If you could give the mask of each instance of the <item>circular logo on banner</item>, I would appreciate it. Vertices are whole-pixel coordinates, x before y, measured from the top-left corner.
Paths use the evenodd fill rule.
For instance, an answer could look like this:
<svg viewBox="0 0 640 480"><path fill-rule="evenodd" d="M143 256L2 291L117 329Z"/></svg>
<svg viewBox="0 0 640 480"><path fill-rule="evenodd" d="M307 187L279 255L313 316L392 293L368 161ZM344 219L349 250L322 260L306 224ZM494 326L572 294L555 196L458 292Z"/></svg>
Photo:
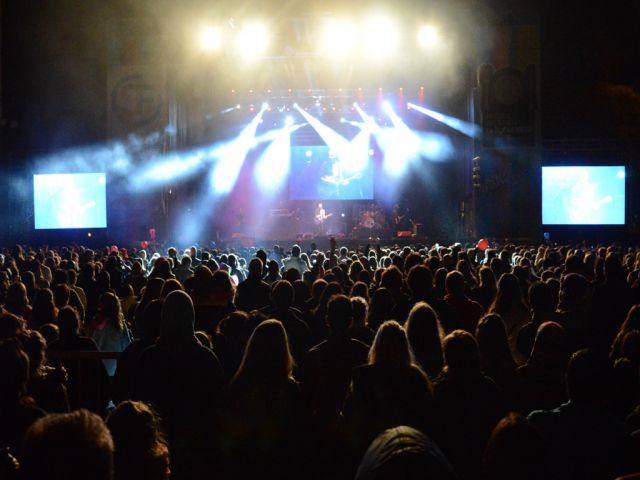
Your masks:
<svg viewBox="0 0 640 480"><path fill-rule="evenodd" d="M145 80L143 74L135 74L124 77L116 83L112 91L111 107L116 116L123 124L133 127L140 127L150 125L157 121L161 113L162 107L162 95L153 84Z"/></svg>

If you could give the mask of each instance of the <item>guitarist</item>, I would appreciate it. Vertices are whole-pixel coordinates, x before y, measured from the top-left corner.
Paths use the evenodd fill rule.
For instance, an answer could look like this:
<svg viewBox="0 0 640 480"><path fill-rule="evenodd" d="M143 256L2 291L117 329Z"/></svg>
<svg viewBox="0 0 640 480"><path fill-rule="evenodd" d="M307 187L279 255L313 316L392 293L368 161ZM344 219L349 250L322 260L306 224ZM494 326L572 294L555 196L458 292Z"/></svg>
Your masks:
<svg viewBox="0 0 640 480"><path fill-rule="evenodd" d="M406 205L402 207L397 203L394 208L394 224L396 232L410 230L411 221L409 217L409 210Z"/></svg>
<svg viewBox="0 0 640 480"><path fill-rule="evenodd" d="M315 211L314 217L314 221L317 227L318 234L325 234L325 221L333 214L327 214L324 208L322 203L319 203Z"/></svg>

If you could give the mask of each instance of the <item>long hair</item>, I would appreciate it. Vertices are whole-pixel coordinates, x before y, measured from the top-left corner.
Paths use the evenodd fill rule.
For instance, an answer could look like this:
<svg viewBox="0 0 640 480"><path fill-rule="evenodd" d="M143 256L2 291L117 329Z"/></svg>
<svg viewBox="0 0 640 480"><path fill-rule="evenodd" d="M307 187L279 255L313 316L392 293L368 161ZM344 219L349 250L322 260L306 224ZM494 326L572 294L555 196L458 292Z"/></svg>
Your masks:
<svg viewBox="0 0 640 480"><path fill-rule="evenodd" d="M367 320L367 324L372 330L376 331L385 320L388 320L394 305L394 300L391 291L384 287L376 289L370 301L369 310Z"/></svg>
<svg viewBox="0 0 640 480"><path fill-rule="evenodd" d="M445 337L443 344L446 367L446 372L451 375L458 377L472 377L481 373L480 361L480 357L476 340L470 333L463 330L454 330Z"/></svg>
<svg viewBox="0 0 640 480"><path fill-rule="evenodd" d="M483 316L479 321L476 328L476 337L480 354L482 368L484 372L491 376L494 372L494 369L502 365L515 368L515 363L508 342L505 323L498 313L491 313Z"/></svg>
<svg viewBox="0 0 640 480"><path fill-rule="evenodd" d="M409 314L406 326L407 336L412 349L423 370L432 378L438 375L444 365L442 345L443 330L436 312L427 302L419 302L414 305Z"/></svg>
<svg viewBox="0 0 640 480"><path fill-rule="evenodd" d="M36 291L32 308L32 324L38 327L47 323L55 323L57 318L58 310L55 305L52 291L48 288L44 288Z"/></svg>
<svg viewBox="0 0 640 480"><path fill-rule="evenodd" d="M291 353L287 334L281 322L274 319L264 321L257 326L247 343L241 363L232 381L232 385L251 385L257 382L277 384L285 382L291 378L294 362Z"/></svg>
<svg viewBox="0 0 640 480"><path fill-rule="evenodd" d="M368 362L371 365L375 364L398 367L405 366L410 366L414 364L413 355L405 330L399 323L394 320L384 321L377 332L372 345L369 351Z"/></svg>
<svg viewBox="0 0 640 480"><path fill-rule="evenodd" d="M21 315L23 309L29 306L29 301L25 284L21 282L15 282L9 286L6 293L5 304L4 306L6 310L16 314Z"/></svg>
<svg viewBox="0 0 640 480"><path fill-rule="evenodd" d="M99 307L106 318L118 331L123 331L125 328L124 316L122 312L120 301L116 295L110 292L104 292L99 299Z"/></svg>
<svg viewBox="0 0 640 480"><path fill-rule="evenodd" d="M634 304L629 310L626 317L617 334L612 344L610 354L610 359L615 360L620 357L622 344L625 334L633 330L640 330L640 304Z"/></svg>
<svg viewBox="0 0 640 480"><path fill-rule="evenodd" d="M524 308L524 303L522 300L522 295L517 276L509 273L504 273L500 278L498 285L498 290L494 300L489 309L489 313L497 313L504 316L515 304L521 304Z"/></svg>
<svg viewBox="0 0 640 480"><path fill-rule="evenodd" d="M169 475L169 450L165 439L160 427L160 419L153 409L143 402L127 400L119 404L108 416L106 422L112 436L115 448L114 456L115 478L122 480L143 478L153 480L167 479Z"/></svg>

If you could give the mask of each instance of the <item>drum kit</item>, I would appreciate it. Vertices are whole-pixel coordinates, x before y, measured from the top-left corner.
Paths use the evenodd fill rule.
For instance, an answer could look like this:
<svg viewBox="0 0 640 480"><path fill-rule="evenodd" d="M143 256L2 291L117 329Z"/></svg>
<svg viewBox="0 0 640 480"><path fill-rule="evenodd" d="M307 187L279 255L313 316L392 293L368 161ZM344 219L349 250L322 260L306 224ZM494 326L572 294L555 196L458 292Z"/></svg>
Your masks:
<svg viewBox="0 0 640 480"><path fill-rule="evenodd" d="M385 215L381 208L378 205L374 204L369 207L362 210L360 214L358 224L353 229L354 234L369 232L382 229L387 228L387 220Z"/></svg>

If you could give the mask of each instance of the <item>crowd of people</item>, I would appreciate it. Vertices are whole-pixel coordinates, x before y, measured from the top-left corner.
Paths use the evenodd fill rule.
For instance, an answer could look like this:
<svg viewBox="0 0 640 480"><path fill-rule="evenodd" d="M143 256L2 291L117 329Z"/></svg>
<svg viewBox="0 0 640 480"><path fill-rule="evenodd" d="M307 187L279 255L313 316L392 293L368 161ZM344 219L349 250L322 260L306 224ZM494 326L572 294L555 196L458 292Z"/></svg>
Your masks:
<svg viewBox="0 0 640 480"><path fill-rule="evenodd" d="M16 246L0 252L0 478L35 479L202 479L207 478L354 479L612 479L640 472L640 250L617 247L499 245L371 246L351 250L332 241L328 250L302 246L213 250L169 248L161 252L113 247L95 251L84 247L38 248Z"/></svg>

